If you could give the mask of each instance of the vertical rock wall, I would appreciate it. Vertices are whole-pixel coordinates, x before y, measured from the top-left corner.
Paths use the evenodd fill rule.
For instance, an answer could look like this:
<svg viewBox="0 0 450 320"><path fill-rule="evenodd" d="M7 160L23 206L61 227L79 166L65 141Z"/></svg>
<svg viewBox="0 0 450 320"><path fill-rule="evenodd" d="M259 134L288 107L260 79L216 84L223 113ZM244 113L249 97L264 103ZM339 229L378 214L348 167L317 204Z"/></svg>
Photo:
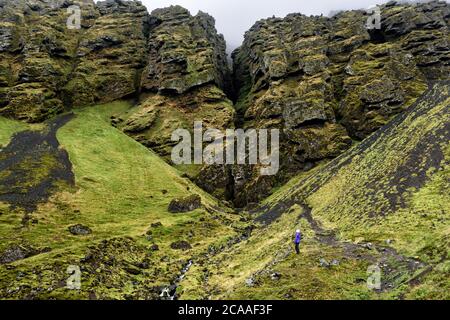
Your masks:
<svg viewBox="0 0 450 320"><path fill-rule="evenodd" d="M408 5L391 2L381 7L381 30L367 30L366 23L369 16L365 11L342 12L332 17L309 17L299 14L291 14L284 18L272 18L259 21L246 33L243 46L233 53L234 65L234 79L239 91L236 106L242 125L247 128L279 128L282 132L281 160L282 166L278 175L273 177L261 177L255 167L249 166L236 168L234 175L236 204L241 207L251 202L256 202L269 194L271 189L303 170L307 170L321 161L336 157L352 145L352 140L362 140L388 122L396 115L409 107L426 89L430 81L448 78L450 73L449 19L450 15L450 5L444 2L433 1L426 4Z"/></svg>

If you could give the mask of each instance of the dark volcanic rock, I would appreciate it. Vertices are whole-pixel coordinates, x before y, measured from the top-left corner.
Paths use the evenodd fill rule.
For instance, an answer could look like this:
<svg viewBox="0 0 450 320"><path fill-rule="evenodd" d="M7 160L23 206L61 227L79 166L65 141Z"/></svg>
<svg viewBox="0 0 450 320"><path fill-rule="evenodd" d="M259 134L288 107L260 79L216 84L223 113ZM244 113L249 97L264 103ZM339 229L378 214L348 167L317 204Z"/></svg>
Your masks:
<svg viewBox="0 0 450 320"><path fill-rule="evenodd" d="M160 222L155 222L157 223L153 223L152 222L151 227L154 228L162 227L164 225Z"/></svg>
<svg viewBox="0 0 450 320"><path fill-rule="evenodd" d="M30 256L30 250L27 248L20 246L16 245L9 248L4 251L0 256L0 264L10 263L15 261L24 259Z"/></svg>
<svg viewBox="0 0 450 320"><path fill-rule="evenodd" d="M180 199L175 199L171 201L168 208L169 212L174 213L178 213L189 212L201 207L201 200L200 196L196 195L193 195L188 197Z"/></svg>
<svg viewBox="0 0 450 320"><path fill-rule="evenodd" d="M82 34L82 30L70 30L66 27L67 23L67 7L76 1L47 1L41 0L31 1L19 0L17 1L6 1L0 10L0 114L30 122L39 122L48 118L63 110L63 100L60 94L61 88L66 83L74 63L73 58L80 38ZM93 1L84 1L82 13L82 21L89 23L89 17L95 9Z"/></svg>
<svg viewBox="0 0 450 320"><path fill-rule="evenodd" d="M92 233L92 231L89 227L79 224L78 224L68 228L69 232L74 235L88 235Z"/></svg>
<svg viewBox="0 0 450 320"><path fill-rule="evenodd" d="M234 71L231 77L227 60L224 37L216 31L214 18L203 12L193 15L180 6L154 10L150 15L139 1L108 0L95 3L90 0L82 1L81 30L70 30L66 27L67 7L80 1L17 0L0 2L0 115L31 122L40 122L68 108L106 102L128 97L139 97L139 104L127 113L113 118L113 125L169 161L173 143L171 136L176 129L188 129L192 134L194 121L203 121L204 128L231 129L237 125L246 128L277 128L281 130L281 169L274 177L260 176L258 168L251 166L198 166L185 171L189 178L215 196L233 200L238 208L257 202L297 173L310 170L318 163L337 157L357 141L364 139L409 107L426 89L429 82L448 79L450 72L450 4L441 1L413 4L391 3L381 6L382 21L380 30L369 30L366 26L368 14L361 10L342 12L332 17L291 14L283 18L271 18L259 21L246 33L244 43L233 54ZM236 100L235 108L230 98Z"/></svg>
<svg viewBox="0 0 450 320"><path fill-rule="evenodd" d="M62 184L72 186L76 183L68 153L60 145L56 135L58 129L72 119L73 114L67 114L58 117L48 123L45 130L38 131L34 130L28 130L20 132L13 136L10 143L4 148L0 149L0 201L8 204L13 208L22 208L28 213L35 211L40 203L46 203L55 190L59 190L58 186ZM35 223L31 216L26 215L22 221L24 225L28 222Z"/></svg>
<svg viewBox="0 0 450 320"><path fill-rule="evenodd" d="M257 169L249 166L235 169L233 173L235 182L235 204L240 207L259 200L268 195L273 187L283 183L293 175L322 160L336 157L352 145L352 138L358 140L363 139L387 123L396 115L407 109L427 89L427 80L447 79L450 73L449 18L450 5L443 2L433 1L426 4L393 4L381 6L382 20L382 30L368 30L365 26L368 16L364 11L342 12L332 17L309 17L299 14L292 14L283 19L273 18L259 21L246 33L243 45L233 53L235 86L239 89L236 110L245 128L278 128L282 130L281 145L281 171L273 178L260 177Z"/></svg>
<svg viewBox="0 0 450 320"><path fill-rule="evenodd" d="M151 246L150 249L152 251L159 251L159 246L155 244Z"/></svg>
<svg viewBox="0 0 450 320"><path fill-rule="evenodd" d="M171 244L171 248L175 250L182 250L184 251L192 249L191 245L188 242L184 241L178 241Z"/></svg>
<svg viewBox="0 0 450 320"><path fill-rule="evenodd" d="M138 91L140 75L146 64L147 52L148 14L146 8L138 2L117 0L109 1L101 1L96 4L91 0L83 1L49 1L39 0L33 1L20 0L6 2L0 9L0 114L30 122L40 122L62 111L64 107L81 106L111 101L133 94ZM67 7L74 4L81 6L81 29L68 29L67 24L68 15Z"/></svg>
<svg viewBox="0 0 450 320"><path fill-rule="evenodd" d="M51 251L51 248L37 249L27 245L12 245L4 250L0 255L0 264L6 264L31 257L32 256Z"/></svg>
<svg viewBox="0 0 450 320"><path fill-rule="evenodd" d="M150 32L149 47L149 62L144 72L142 83L143 89L159 92L170 92L182 94L193 88L214 82L220 88L228 89L229 83L229 74L225 50L225 42L222 35L217 34L214 18L200 11L196 16L191 16L189 11L179 6L172 6L168 8L154 10L151 14L151 19L156 22Z"/></svg>
<svg viewBox="0 0 450 320"><path fill-rule="evenodd" d="M234 108L226 94L231 92L231 81L226 52L226 46L223 36L217 33L214 18L201 12L193 16L184 8L177 6L156 10L151 13L149 21L149 34L147 63L141 78L142 95L138 107L120 117L121 121L114 121L116 125L126 133L144 145L151 148L170 162L171 151L173 146L172 133L179 128L188 129L192 134L194 121L202 121L205 127L223 130L234 127ZM209 179L209 177L226 177L223 166L209 166L205 165L189 171L190 177L203 187L208 185L210 193L223 198L231 181L227 179Z"/></svg>
<svg viewBox="0 0 450 320"><path fill-rule="evenodd" d="M64 88L66 103L70 106L83 106L111 101L134 94L139 91L139 84L138 80L146 63L147 51L146 47L148 27L148 13L145 7L138 2L116 0L112 1L99 2L96 6L97 14L94 25L87 29L81 39L76 51L76 66L72 72L70 80Z"/></svg>

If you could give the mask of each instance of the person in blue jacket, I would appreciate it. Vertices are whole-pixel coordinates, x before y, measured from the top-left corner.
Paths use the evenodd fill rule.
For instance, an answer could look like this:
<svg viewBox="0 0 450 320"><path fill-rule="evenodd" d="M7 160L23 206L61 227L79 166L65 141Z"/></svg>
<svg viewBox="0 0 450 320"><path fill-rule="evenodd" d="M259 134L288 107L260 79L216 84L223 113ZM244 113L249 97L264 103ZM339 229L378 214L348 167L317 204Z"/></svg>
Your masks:
<svg viewBox="0 0 450 320"><path fill-rule="evenodd" d="M300 230L299 229L297 230L296 231L294 242L295 246L296 254L300 254L300 243L302 238Z"/></svg>

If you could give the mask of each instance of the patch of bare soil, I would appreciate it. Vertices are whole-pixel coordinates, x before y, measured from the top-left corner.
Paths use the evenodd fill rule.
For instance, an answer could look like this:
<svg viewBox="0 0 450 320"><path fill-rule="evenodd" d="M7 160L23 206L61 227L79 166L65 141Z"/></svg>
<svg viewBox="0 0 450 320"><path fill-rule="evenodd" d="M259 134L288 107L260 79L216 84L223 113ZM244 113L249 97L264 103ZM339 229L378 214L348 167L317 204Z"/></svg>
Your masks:
<svg viewBox="0 0 450 320"><path fill-rule="evenodd" d="M68 114L59 117L48 123L47 127L41 131L26 131L20 132L14 135L9 145L0 151L0 202L8 203L12 209L21 208L27 213L35 211L39 203L45 203L57 187L57 182L62 182L70 185L74 185L74 175L72 171L72 166L67 152L61 148L56 136L57 130L63 126L73 118L73 114Z"/></svg>

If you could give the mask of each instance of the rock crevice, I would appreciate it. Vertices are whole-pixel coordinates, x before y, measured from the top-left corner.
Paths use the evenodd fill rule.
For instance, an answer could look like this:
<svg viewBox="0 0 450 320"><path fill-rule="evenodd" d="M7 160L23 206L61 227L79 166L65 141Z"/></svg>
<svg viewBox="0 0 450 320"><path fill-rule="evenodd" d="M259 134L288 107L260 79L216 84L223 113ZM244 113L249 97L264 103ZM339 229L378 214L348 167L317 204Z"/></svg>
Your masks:
<svg viewBox="0 0 450 320"><path fill-rule="evenodd" d="M363 140L410 106L426 89L430 81L447 79L450 72L450 4L440 1L414 4L390 3L381 6L382 30L367 30L368 13L360 10L341 12L331 17L291 14L283 18L271 18L259 21L246 33L244 43L233 54L233 71L228 67L225 39L216 31L214 18L203 12L194 15L178 5L149 12L139 1L108 0L100 2L63 0L59 1L32 0L4 1L0 4L0 114L30 122L40 122L68 109L132 97L136 98L138 104L126 113L113 118L114 125L170 162L170 153L174 143L171 139L172 131L182 128L193 132L193 122L202 120L204 129L258 128L281 129L281 169L275 177L260 176L256 166L212 166L178 167L190 178L213 195L231 200L239 207L258 202L295 175L343 153L356 141ZM82 5L81 30L67 30L68 7L74 4Z"/></svg>
<svg viewBox="0 0 450 320"><path fill-rule="evenodd" d="M233 53L234 69L233 79L238 90L235 106L243 128L278 128L282 131L281 148L281 170L275 177L260 177L256 167L246 166L238 168L236 173L235 204L241 207L253 202L257 202L267 196L273 188L284 183L291 177L323 161L334 158L350 148L354 141L361 141L386 124L394 117L408 108L427 88L430 81L448 79L450 72L450 48L449 44L450 4L440 1L432 1L428 3L411 4L391 3L380 6L382 19L381 30L368 30L366 26L368 15L365 11L348 11L339 13L332 17L314 16L309 17L301 14L292 14L282 18L271 18L259 21L246 33L243 45Z"/></svg>

